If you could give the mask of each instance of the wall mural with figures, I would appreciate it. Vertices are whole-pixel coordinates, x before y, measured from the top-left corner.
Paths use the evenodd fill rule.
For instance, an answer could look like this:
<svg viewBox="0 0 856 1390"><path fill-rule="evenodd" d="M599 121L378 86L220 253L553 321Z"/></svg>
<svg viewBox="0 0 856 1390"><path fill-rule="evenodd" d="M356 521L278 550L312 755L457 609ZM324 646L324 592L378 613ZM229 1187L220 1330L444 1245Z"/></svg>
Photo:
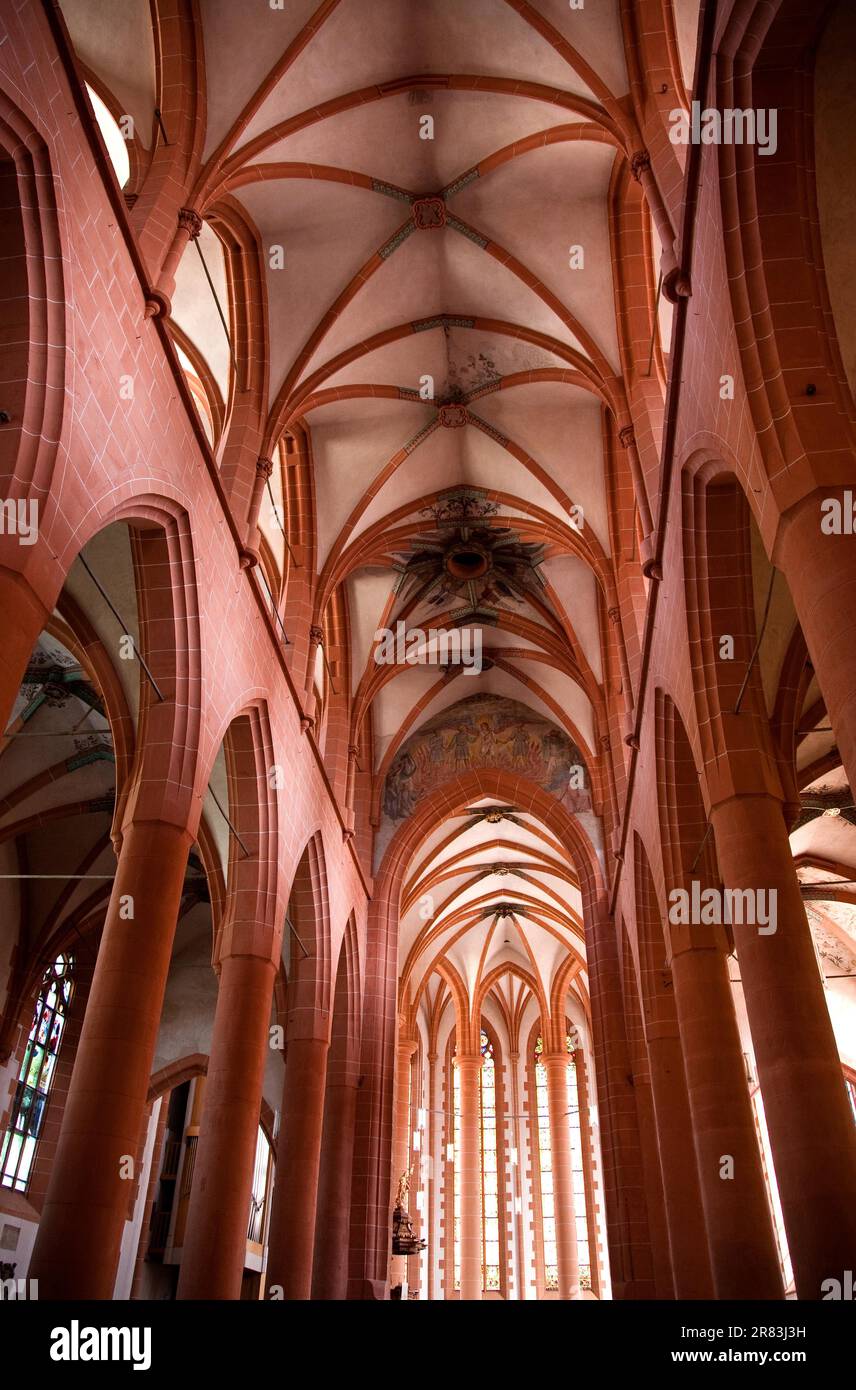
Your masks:
<svg viewBox="0 0 856 1390"><path fill-rule="evenodd" d="M581 752L572 739L556 725L519 702L489 694L476 694L435 715L407 740L390 766L384 785L381 828L376 842L381 855L398 824L410 815L422 799L455 775L486 766L518 773L557 797L570 812L580 815L588 823L597 819L593 815L588 773Z"/></svg>

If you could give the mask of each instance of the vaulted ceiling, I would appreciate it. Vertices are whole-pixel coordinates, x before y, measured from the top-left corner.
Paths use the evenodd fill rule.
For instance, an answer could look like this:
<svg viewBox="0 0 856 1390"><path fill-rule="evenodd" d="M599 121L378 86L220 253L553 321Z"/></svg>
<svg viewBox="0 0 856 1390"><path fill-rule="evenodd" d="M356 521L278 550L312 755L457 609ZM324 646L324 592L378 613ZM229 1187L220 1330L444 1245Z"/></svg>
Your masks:
<svg viewBox="0 0 856 1390"><path fill-rule="evenodd" d="M633 600L624 606L623 646L633 659L646 593L638 568L646 524L633 505L629 455L618 439L631 422L656 462L672 308L657 292L662 246L638 178L639 124L637 24L657 9L675 104L684 104L692 75L698 8L695 0L642 7L611 0L292 0L282 5L199 0L196 10L200 130L194 206L203 218L201 235L182 255L170 304L176 341L216 457L224 458L227 420L241 408L249 370L230 353L248 317L256 327L244 341L262 398L263 450L274 464L259 515L267 578L277 604L302 583L323 641L313 665L319 710L329 706L331 689L347 703L348 744L358 748L378 824L384 780L409 738L473 693L518 703L565 734L582 755L596 819L610 790L603 744L631 677L615 646L616 599L632 570ZM404 893L400 960L405 989L436 1004L439 973L461 979L473 1001L487 980L508 999L509 981L545 1001L562 969L585 998L585 968L577 877L569 851L519 807L490 822L484 800L445 820L414 857ZM115 114L132 113L143 159L159 138L154 112L163 86L146 0L127 0L118 18L102 0L62 0L83 70ZM482 645L482 671L378 660L378 632L403 620L409 628L448 628ZM249 309L230 271L226 228L258 268L258 302Z"/></svg>

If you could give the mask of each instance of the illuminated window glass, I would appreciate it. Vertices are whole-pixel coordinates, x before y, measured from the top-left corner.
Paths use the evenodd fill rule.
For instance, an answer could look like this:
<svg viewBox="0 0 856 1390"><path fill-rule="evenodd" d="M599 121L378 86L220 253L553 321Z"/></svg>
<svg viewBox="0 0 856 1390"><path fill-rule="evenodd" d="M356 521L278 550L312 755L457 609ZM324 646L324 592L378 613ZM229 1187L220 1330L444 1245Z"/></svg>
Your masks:
<svg viewBox="0 0 856 1390"><path fill-rule="evenodd" d="M130 163L126 141L117 122L103 101L89 84L85 84L95 116L106 146L108 155L115 171L120 187L124 187L128 183L130 176Z"/></svg>
<svg viewBox="0 0 856 1390"><path fill-rule="evenodd" d="M534 1054L536 1105L536 1127L539 1162L545 1284L547 1290L558 1290L558 1272L551 1137L546 1069L542 1060L543 1041L540 1035L536 1040ZM583 1148L576 1065L573 1050L573 1041L569 1033L567 1037L567 1047L571 1060L567 1069L568 1109L575 1216L580 1283L582 1287L591 1288L591 1272L583 1161Z"/></svg>
<svg viewBox="0 0 856 1390"><path fill-rule="evenodd" d="M499 1191L499 1171L495 1063L493 1046L483 1029L480 1040L483 1063L480 1074L480 1115L482 1198L482 1266L483 1290L499 1292L501 1288L501 1258ZM458 1156L460 1152L460 1084L458 1067L452 1066L453 1095L453 1123L452 1127L454 1160L453 1173L454 1289L460 1290L460 1184L458 1178Z"/></svg>
<svg viewBox="0 0 856 1390"><path fill-rule="evenodd" d="M495 1065L493 1047L486 1032L481 1030L481 1050L483 1061L480 1079L481 1117L483 1241L483 1287L485 1291L500 1291L499 1193L498 1188L496 1087Z"/></svg>
<svg viewBox="0 0 856 1390"><path fill-rule="evenodd" d="M0 1153L0 1184L19 1192L26 1192L42 1127L48 1095L54 1076L72 992L73 957L60 955L45 973L18 1079L10 1121Z"/></svg>
<svg viewBox="0 0 856 1390"><path fill-rule="evenodd" d="M460 1258L460 1184L458 1178L458 1169L460 1150L460 1080L458 1068L454 1064L452 1068L453 1082L453 1150L454 1156L453 1179L453 1229L454 1251L454 1289L460 1290L461 1263Z"/></svg>

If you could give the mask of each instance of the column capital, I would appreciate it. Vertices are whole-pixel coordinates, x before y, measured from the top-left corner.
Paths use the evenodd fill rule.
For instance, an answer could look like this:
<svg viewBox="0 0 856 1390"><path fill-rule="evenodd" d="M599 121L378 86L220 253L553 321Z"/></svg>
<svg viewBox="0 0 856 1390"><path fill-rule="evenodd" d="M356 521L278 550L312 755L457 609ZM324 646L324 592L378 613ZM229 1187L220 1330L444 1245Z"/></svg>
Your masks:
<svg viewBox="0 0 856 1390"><path fill-rule="evenodd" d="M456 1054L453 1058L453 1065L460 1070L467 1070L480 1071L483 1065L484 1060L481 1054L463 1053L465 1054Z"/></svg>
<svg viewBox="0 0 856 1390"><path fill-rule="evenodd" d="M258 475L265 479L271 478L274 469L274 465L272 460L266 457L260 456L256 463L256 471Z"/></svg>
<svg viewBox="0 0 856 1390"><path fill-rule="evenodd" d="M618 435L619 440L623 448L628 449L636 444L635 433L633 425L626 425L619 430Z"/></svg>
<svg viewBox="0 0 856 1390"><path fill-rule="evenodd" d="M633 153L630 157L630 168L632 176L637 182L641 180L642 174L650 170L651 165L650 154L646 148L641 148Z"/></svg>
<svg viewBox="0 0 856 1390"><path fill-rule="evenodd" d="M181 208L178 214L178 222L180 227L187 232L191 240L196 240L201 233L203 222L202 218L198 212L190 208Z"/></svg>
<svg viewBox="0 0 856 1390"><path fill-rule="evenodd" d="M547 1067L559 1064L566 1068L573 1059L573 1055L566 1050L558 1050L552 1049L543 1051L539 1060Z"/></svg>

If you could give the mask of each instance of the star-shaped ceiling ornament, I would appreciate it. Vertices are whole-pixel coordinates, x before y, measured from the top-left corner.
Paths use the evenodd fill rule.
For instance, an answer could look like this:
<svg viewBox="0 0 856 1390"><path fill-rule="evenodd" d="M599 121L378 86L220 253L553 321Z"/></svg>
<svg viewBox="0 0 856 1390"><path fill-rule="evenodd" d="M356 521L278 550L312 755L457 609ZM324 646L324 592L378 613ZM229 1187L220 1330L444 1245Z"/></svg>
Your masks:
<svg viewBox="0 0 856 1390"><path fill-rule="evenodd" d="M439 523L436 529L415 537L406 551L396 553L394 567L399 575L395 591L405 603L424 602L434 607L462 600L463 606L455 615L456 623L477 617L489 622L503 603L518 603L537 594L546 584L539 567L545 555L545 546L523 542L511 528L483 524L497 506L476 490L460 489L445 495L429 511Z"/></svg>

